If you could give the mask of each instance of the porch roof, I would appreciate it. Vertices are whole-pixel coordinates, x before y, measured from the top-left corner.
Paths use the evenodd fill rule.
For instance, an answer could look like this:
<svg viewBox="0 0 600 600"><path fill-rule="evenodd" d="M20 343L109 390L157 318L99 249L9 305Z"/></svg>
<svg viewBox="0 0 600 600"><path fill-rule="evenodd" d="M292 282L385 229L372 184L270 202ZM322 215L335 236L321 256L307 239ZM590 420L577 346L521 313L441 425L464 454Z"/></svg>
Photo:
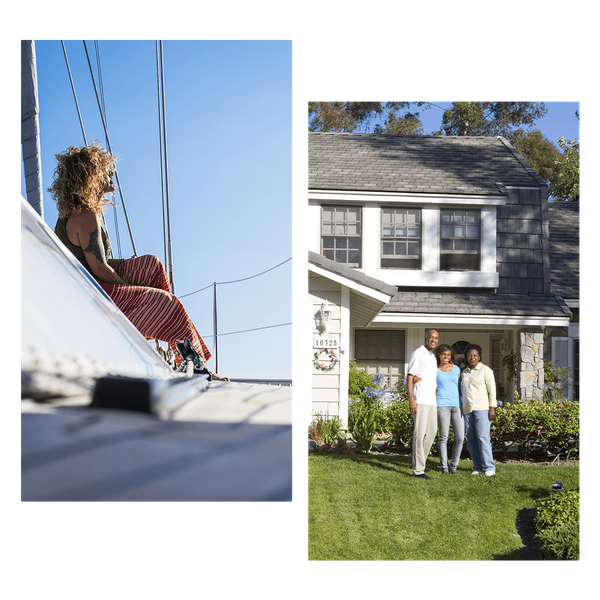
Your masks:
<svg viewBox="0 0 600 600"><path fill-rule="evenodd" d="M508 294L478 293L470 291L455 292L407 291L398 291L382 311L383 314L397 313L445 314L470 316L483 315L538 317L546 317L550 318L559 317L569 318L571 313L565 302L561 297L550 294Z"/></svg>
<svg viewBox="0 0 600 600"><path fill-rule="evenodd" d="M357 270L328 259L316 253L309 251L309 270L318 276L325 277L342 285L349 289L350 305L350 325L358 327L367 327L377 316L397 291L396 287L385 283L375 278L368 276Z"/></svg>
<svg viewBox="0 0 600 600"><path fill-rule="evenodd" d="M390 297L397 293L397 287L393 286L367 275L356 269L343 264L338 263L309 250L309 264L322 268L332 274L335 274L345 279L350 287L359 286L375 293L382 294Z"/></svg>

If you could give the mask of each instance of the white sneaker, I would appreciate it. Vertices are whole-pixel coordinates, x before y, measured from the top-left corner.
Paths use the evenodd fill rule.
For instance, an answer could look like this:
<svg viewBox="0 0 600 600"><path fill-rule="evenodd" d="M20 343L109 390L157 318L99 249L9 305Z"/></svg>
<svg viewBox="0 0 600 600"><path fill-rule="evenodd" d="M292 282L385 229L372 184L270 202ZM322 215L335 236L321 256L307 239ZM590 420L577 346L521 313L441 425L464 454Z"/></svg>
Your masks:
<svg viewBox="0 0 600 600"><path fill-rule="evenodd" d="M485 475L489 477L495 475L495 470L487 470L489 471L485 471Z"/></svg>
<svg viewBox="0 0 600 600"><path fill-rule="evenodd" d="M479 475L480 473L480 471L474 470L472 471L472 475Z"/></svg>

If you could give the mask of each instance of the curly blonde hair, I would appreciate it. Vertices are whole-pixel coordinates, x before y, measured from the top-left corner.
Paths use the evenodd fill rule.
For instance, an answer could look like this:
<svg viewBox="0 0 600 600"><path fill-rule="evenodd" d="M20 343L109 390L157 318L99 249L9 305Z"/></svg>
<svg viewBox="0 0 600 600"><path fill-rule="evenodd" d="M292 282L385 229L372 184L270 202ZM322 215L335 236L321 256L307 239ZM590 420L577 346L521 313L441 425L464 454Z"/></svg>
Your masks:
<svg viewBox="0 0 600 600"><path fill-rule="evenodd" d="M106 171L114 169L117 158L102 148L98 141L86 146L79 147L71 146L65 153L56 155L58 163L54 175L53 185L47 190L53 194L61 218L70 216L73 211L91 210L96 213L102 213L105 204L116 204L102 194L106 181Z"/></svg>

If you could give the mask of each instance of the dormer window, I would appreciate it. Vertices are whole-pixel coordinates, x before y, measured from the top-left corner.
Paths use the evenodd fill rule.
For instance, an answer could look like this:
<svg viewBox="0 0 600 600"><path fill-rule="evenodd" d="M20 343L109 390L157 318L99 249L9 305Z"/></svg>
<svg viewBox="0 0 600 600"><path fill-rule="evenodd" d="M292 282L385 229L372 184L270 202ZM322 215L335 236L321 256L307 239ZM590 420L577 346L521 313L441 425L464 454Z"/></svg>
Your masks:
<svg viewBox="0 0 600 600"><path fill-rule="evenodd" d="M329 259L353 267L361 267L362 230L361 221L361 207L341 206L323 206L321 220L321 254Z"/></svg>

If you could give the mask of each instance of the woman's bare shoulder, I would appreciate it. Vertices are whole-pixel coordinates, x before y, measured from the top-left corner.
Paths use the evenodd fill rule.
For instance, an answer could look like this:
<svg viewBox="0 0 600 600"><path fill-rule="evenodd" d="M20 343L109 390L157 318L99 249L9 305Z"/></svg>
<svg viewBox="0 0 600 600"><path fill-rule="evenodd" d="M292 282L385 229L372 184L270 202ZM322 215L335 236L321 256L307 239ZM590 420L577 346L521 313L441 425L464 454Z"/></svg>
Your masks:
<svg viewBox="0 0 600 600"><path fill-rule="evenodd" d="M100 229L99 215L89 210L73 213L68 219L66 223L66 229L70 242L77 246L81 246L87 243L86 241L91 234L96 230Z"/></svg>
<svg viewBox="0 0 600 600"><path fill-rule="evenodd" d="M69 218L69 224L75 228L79 229L88 230L88 231L99 227L100 219L98 214L90 210L85 210L80 212L72 214Z"/></svg>

